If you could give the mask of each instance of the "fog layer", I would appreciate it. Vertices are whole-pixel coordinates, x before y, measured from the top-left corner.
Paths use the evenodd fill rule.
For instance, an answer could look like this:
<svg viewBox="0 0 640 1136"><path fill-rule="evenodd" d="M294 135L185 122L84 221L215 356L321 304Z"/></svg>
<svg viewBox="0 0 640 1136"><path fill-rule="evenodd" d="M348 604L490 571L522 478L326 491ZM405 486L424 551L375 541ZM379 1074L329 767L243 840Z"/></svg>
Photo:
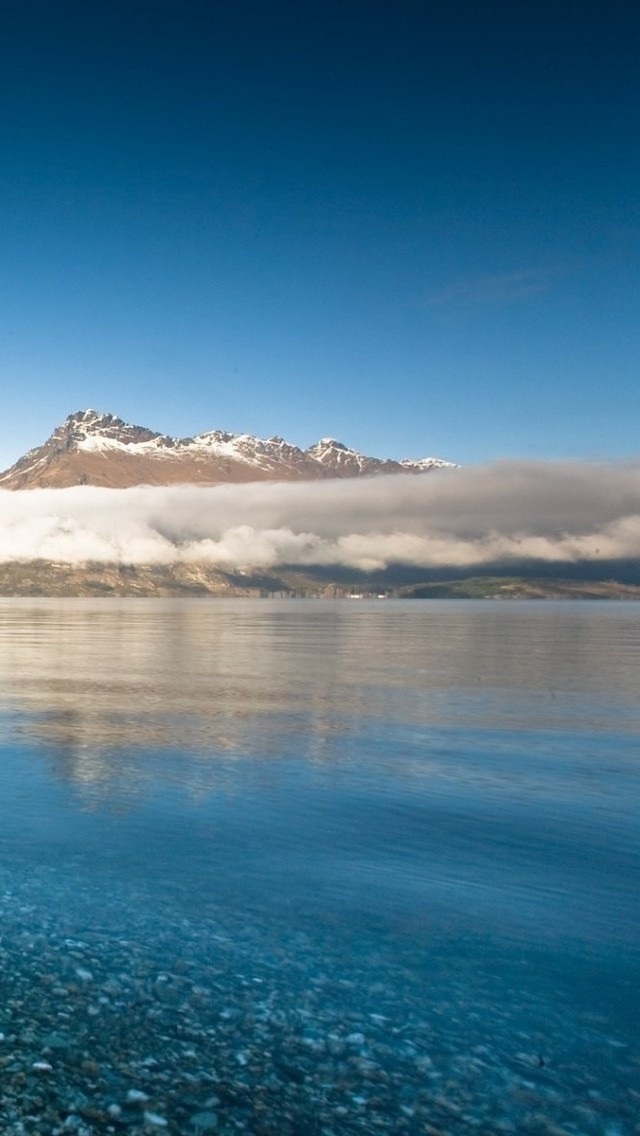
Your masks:
<svg viewBox="0 0 640 1136"><path fill-rule="evenodd" d="M394 564L420 567L489 565L528 560L571 561L627 559L640 555L640 464L502 462L480 467L431 473L309 483L269 483L196 487L142 487L120 490L79 487L58 490L0 491L0 561L49 560L68 563L95 561L143 564L201 561L225 569L268 569L284 565L342 565L369 572Z"/></svg>

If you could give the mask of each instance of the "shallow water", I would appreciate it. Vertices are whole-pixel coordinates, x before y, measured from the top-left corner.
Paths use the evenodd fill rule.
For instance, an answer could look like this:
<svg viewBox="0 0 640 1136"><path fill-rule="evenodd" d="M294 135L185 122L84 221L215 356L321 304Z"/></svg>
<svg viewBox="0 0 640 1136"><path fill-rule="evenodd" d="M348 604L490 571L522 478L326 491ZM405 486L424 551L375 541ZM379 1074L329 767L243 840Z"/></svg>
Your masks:
<svg viewBox="0 0 640 1136"><path fill-rule="evenodd" d="M638 961L640 605L440 602L0 600L0 901L2 908L0 1031L3 1133L257 1133L531 1133L624 1136L639 1132L640 1080Z"/></svg>

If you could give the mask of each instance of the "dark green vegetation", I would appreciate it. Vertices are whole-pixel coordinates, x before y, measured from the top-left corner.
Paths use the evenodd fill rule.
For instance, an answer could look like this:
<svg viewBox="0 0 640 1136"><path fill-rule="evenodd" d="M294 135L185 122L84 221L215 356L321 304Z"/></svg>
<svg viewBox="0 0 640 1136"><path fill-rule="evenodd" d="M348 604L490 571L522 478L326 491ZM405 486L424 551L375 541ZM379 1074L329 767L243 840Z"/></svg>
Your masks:
<svg viewBox="0 0 640 1136"><path fill-rule="evenodd" d="M12 562L0 564L0 596L58 596L62 597L123 596L158 597L177 596L261 597L270 596L295 597L393 597L415 599L640 599L640 584L624 578L596 579L557 576L495 575L461 577L452 571L448 579L440 572L437 579L424 579L428 573L403 569L367 574L341 569L279 569L269 573L226 571L206 564L136 565L93 563L78 565L35 561L27 563Z"/></svg>
<svg viewBox="0 0 640 1136"><path fill-rule="evenodd" d="M492 599L640 599L640 586L621 583L615 580L603 581L587 581L575 579L504 577L472 577L467 579L435 582L400 588L397 593L401 598Z"/></svg>

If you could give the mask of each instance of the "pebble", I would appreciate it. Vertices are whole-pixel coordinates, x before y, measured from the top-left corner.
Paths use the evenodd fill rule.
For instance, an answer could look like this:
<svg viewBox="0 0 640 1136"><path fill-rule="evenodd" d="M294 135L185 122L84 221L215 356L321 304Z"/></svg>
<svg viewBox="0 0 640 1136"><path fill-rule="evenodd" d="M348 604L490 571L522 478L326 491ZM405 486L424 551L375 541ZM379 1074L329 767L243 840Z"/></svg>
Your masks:
<svg viewBox="0 0 640 1136"><path fill-rule="evenodd" d="M202 1133L214 1131L218 1126L218 1117L216 1113L204 1111L195 1114L191 1116L190 1121L191 1125L195 1128L197 1132Z"/></svg>
<svg viewBox="0 0 640 1136"><path fill-rule="evenodd" d="M526 1004L518 989L499 1001L473 964L463 973L434 958L426 968L426 949L390 942L388 952L355 938L347 947L333 930L321 928L287 939L256 917L218 919L210 914L175 924L172 906L119 908L105 897L104 930L94 932L75 910L72 892L56 916L49 908L45 874L39 895L36 874L23 890L34 899L23 913L11 897L1 903L0 973L3 977L0 1124L1 1136L148 1136L164 1132L176 1136L506 1136L636 1136L640 1064L637 1049L611 1044L612 1032L598 1023L586 1024L528 988ZM25 954L25 924L33 948Z"/></svg>
<svg viewBox="0 0 640 1136"><path fill-rule="evenodd" d="M167 1127L168 1123L165 1117L151 1111L145 1110L143 1116L145 1123L153 1127L159 1128L163 1128Z"/></svg>

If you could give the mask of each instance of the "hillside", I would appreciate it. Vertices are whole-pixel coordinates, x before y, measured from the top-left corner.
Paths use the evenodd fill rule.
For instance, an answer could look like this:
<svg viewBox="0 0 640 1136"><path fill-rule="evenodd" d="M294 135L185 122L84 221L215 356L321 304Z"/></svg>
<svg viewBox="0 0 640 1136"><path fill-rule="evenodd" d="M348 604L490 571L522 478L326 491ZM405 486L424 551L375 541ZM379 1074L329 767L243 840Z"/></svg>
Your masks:
<svg viewBox="0 0 640 1136"><path fill-rule="evenodd" d="M358 477L382 474L407 473L422 474L454 463L431 457L399 461L367 456L331 438L325 438L304 450L279 437L261 439L249 434L235 434L216 430L185 438L178 438L126 423L115 415L83 410L70 415L43 444L31 450L0 475L0 489L60 488L81 485L121 488L143 485L193 484L200 485L262 481L294 481Z"/></svg>
<svg viewBox="0 0 640 1136"><path fill-rule="evenodd" d="M38 560L27 563L0 562L0 597L235 597L242 598L278 597L325 598L475 599L508 601L522 599L561 600L565 599L640 600L640 586L611 580L590 580L565 578L473 577L414 584L402 583L390 573L368 578L358 573L287 569L258 573L224 571L207 564L144 565L139 566L95 563L72 565Z"/></svg>

